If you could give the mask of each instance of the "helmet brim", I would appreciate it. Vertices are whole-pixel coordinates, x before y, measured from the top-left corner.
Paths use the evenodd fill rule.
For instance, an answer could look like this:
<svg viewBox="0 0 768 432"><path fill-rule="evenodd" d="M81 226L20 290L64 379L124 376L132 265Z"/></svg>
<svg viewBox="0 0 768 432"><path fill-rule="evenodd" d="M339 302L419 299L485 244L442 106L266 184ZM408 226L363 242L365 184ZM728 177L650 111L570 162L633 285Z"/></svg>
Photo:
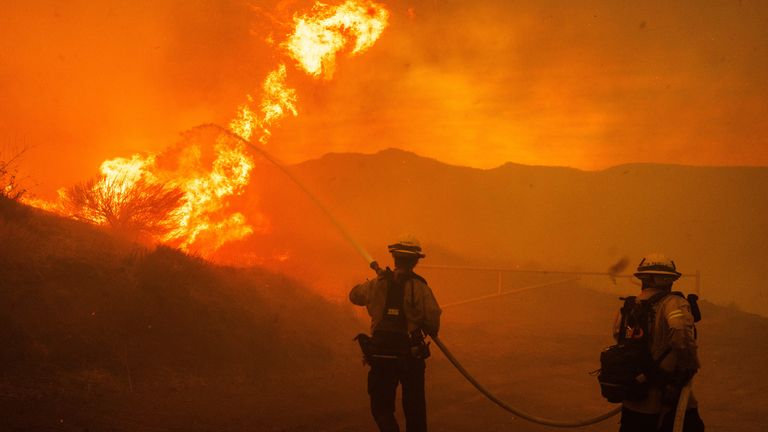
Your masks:
<svg viewBox="0 0 768 432"><path fill-rule="evenodd" d="M413 250L395 249L390 249L390 253L394 256L404 256L411 257L415 256L420 258L424 258L426 255L420 252L412 251Z"/></svg>
<svg viewBox="0 0 768 432"><path fill-rule="evenodd" d="M644 270L642 271L638 271L634 273L634 276L641 280L643 277L658 276L665 276L672 277L676 280L682 275L677 272L666 271L660 270Z"/></svg>

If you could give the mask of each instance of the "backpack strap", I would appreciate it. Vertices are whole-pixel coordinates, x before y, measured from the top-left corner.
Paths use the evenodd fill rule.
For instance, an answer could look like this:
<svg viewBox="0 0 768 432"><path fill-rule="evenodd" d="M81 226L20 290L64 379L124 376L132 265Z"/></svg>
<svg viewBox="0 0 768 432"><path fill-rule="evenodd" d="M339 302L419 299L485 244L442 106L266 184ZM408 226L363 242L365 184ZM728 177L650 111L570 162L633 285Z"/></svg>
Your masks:
<svg viewBox="0 0 768 432"><path fill-rule="evenodd" d="M405 273L401 276L401 282L404 287L408 280L414 279L418 280L427 285L426 279L412 271ZM415 291L412 286L411 293L411 304L415 304Z"/></svg>
<svg viewBox="0 0 768 432"><path fill-rule="evenodd" d="M410 279L411 278L416 279L427 285L427 280L420 275L419 275L412 271L408 273Z"/></svg>
<svg viewBox="0 0 768 432"><path fill-rule="evenodd" d="M619 325L618 343L623 343L626 339L626 334L627 320L630 313L636 303L636 296L630 296L626 297L620 297L619 299L624 301L624 303L620 310L621 317Z"/></svg>
<svg viewBox="0 0 768 432"><path fill-rule="evenodd" d="M407 357L410 352L410 341L408 331L408 322L403 308L405 301L405 286L410 277L405 273L396 278L394 272L386 272L382 278L386 285L386 296L382 318L374 330L370 343L371 357L376 359L399 360Z"/></svg>
<svg viewBox="0 0 768 432"><path fill-rule="evenodd" d="M646 318L646 326L645 330L647 335L652 335L656 322L656 305L658 304L671 293L667 291L663 291L653 295L648 299L644 301L648 308ZM650 343L650 337L649 340Z"/></svg>
<svg viewBox="0 0 768 432"><path fill-rule="evenodd" d="M406 291L406 286L409 280L414 279L419 280L426 285L426 280L418 274L412 272L408 272L397 275L391 271L385 273L383 277L386 283L386 299L381 324L376 328L378 330L408 334L408 324L404 309ZM415 303L415 290L411 288L411 304Z"/></svg>
<svg viewBox="0 0 768 432"><path fill-rule="evenodd" d="M658 303L664 298L669 295L674 293L663 291L662 291L655 294L645 301L649 304L654 305Z"/></svg>
<svg viewBox="0 0 768 432"><path fill-rule="evenodd" d="M390 272L385 279L387 287L386 299L384 309L384 314L382 320L383 330L407 333L407 320L403 308L405 291L405 281L408 279L400 279L395 277Z"/></svg>
<svg viewBox="0 0 768 432"><path fill-rule="evenodd" d="M669 347L654 361L654 367L659 368L662 361L669 355L673 348Z"/></svg>

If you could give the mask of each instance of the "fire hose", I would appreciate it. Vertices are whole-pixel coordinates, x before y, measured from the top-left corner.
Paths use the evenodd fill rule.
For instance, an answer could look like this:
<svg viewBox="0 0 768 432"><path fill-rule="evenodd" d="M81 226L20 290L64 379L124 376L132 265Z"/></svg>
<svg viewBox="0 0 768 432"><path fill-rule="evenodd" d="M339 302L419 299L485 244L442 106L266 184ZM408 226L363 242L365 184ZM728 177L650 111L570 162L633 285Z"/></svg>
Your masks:
<svg viewBox="0 0 768 432"><path fill-rule="evenodd" d="M542 425L563 428L573 428L586 426L598 423L614 416L620 412L621 408L619 407L599 416L582 420L566 421L554 420L535 416L512 406L500 399L484 386L475 379L461 364L453 355L438 336L434 336L431 338L456 369L481 393L491 401L499 406L503 409L519 417L534 423Z"/></svg>
<svg viewBox="0 0 768 432"><path fill-rule="evenodd" d="M674 420L673 432L683 432L685 416L691 392L692 386L692 380L689 380L687 384L682 388L681 393L679 397Z"/></svg>
<svg viewBox="0 0 768 432"><path fill-rule="evenodd" d="M620 412L620 407L614 409L599 416L582 420L570 421L553 420L532 415L510 405L498 397L475 379L453 355L439 337L433 335L432 339L455 368L482 394L491 401L512 414L531 422L546 426L565 428L573 428L586 426L598 423L614 416ZM283 173L318 207L334 226L353 247L372 269L379 271L378 265L368 252L354 238L313 193L279 161L264 149L223 127L213 124L212 126L232 137L242 142L250 148L257 152L274 165ZM689 393L683 391L682 396Z"/></svg>

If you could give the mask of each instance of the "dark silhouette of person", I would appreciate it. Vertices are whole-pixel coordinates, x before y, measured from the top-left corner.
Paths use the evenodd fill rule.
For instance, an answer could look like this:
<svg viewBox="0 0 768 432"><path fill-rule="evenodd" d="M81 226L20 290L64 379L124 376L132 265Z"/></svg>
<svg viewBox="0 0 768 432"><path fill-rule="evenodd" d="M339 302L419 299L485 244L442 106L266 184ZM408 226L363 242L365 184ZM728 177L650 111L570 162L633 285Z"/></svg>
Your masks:
<svg viewBox="0 0 768 432"><path fill-rule="evenodd" d="M425 360L429 355L429 349L424 340L425 335L436 336L439 330L441 310L427 282L413 271L419 260L425 256L417 239L412 236L403 236L397 243L388 246L394 260L394 270L378 271L377 279L369 280L354 287L348 296L353 304L366 307L371 319L372 336L362 343L366 362L371 366L368 375L368 390L372 415L381 432L399 432L399 426L394 416L397 387L402 384L402 400L407 432L427 432L425 385Z"/></svg>

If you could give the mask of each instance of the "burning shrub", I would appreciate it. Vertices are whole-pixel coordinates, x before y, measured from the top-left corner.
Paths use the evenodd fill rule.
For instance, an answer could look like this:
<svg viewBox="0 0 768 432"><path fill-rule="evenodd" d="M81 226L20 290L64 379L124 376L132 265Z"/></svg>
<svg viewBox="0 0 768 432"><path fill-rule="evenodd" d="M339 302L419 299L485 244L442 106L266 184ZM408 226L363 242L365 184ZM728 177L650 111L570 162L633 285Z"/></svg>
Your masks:
<svg viewBox="0 0 768 432"><path fill-rule="evenodd" d="M63 192L63 204L72 217L101 225L107 225L118 231L126 233L162 235L174 228L172 222L173 214L183 203L184 193L180 188L152 182L142 179L135 180L124 175L108 177L96 178L69 188Z"/></svg>

